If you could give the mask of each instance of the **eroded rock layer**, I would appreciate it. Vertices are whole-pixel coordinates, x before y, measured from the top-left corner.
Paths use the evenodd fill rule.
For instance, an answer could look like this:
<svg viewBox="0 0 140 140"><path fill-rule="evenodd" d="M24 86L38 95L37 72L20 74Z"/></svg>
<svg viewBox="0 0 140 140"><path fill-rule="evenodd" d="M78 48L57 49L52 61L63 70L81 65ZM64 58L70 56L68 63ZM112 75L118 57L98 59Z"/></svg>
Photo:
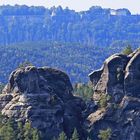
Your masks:
<svg viewBox="0 0 140 140"><path fill-rule="evenodd" d="M10 75L9 82L4 89L0 97L0 107L2 114L13 118L17 121L30 121L33 127L37 128L45 135L46 133L45 139L50 140L55 136L58 136L60 132L64 131L69 138L76 127L82 139L84 139L84 134L82 126L82 117L81 112L85 109L85 105L83 101L79 98L72 95L73 89L68 76L64 72L54 69L45 67L41 68L31 67L33 66L29 66L24 68L18 68Z"/></svg>

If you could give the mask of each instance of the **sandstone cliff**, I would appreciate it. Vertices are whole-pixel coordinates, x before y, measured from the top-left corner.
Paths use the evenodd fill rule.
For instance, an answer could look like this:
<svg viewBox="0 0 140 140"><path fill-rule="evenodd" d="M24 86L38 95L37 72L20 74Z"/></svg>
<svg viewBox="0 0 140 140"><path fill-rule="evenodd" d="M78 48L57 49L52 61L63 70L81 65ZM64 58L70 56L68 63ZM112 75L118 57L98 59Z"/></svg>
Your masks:
<svg viewBox="0 0 140 140"><path fill-rule="evenodd" d="M98 140L99 138L98 137L100 130L104 130L111 129L111 139L114 140L139 140L140 138L140 128L139 130L140 124L140 51L139 49L134 52L128 56L121 54L116 54L106 59L101 69L96 71L89 74L90 79L93 83L95 92L94 91L93 98L97 104L100 104L101 99L102 101L102 96L106 97L106 103L107 101L106 106L102 107L100 106L97 111L89 115L88 119L90 127L90 133L92 136L93 140Z"/></svg>
<svg viewBox="0 0 140 140"><path fill-rule="evenodd" d="M31 66L23 68L19 68L12 72L10 76L8 84L4 88L2 93L0 96L0 110L2 114L10 118L14 118L15 121L20 121L25 122L30 121L32 126L37 129L41 131L45 140L51 140L54 136L58 137L58 136L63 130L70 139L74 129L76 128L80 136L80 140L86 140L88 136L92 140L99 140L99 135L102 129L103 131L110 130L108 139L113 140L139 140L140 136L140 50L138 49L128 56L121 54L115 54L110 57L106 59L101 69L93 72L89 76L93 84L94 91L92 100L86 103L80 98L73 95L73 89L69 77L62 71L46 67L38 68Z"/></svg>
<svg viewBox="0 0 140 140"><path fill-rule="evenodd" d="M84 134L82 122L83 122L81 113L85 108L85 104L81 99L72 95L73 89L68 76L65 73L58 70L44 67L42 68L38 68L29 66L25 68L21 68L17 69L10 75L9 82L4 89L0 97L0 107L2 114L13 118L17 121L24 121L22 122L31 121L32 126L40 130L44 136L45 140L51 140L55 135L56 137L63 131L70 137L75 127L83 140L85 136Z"/></svg>

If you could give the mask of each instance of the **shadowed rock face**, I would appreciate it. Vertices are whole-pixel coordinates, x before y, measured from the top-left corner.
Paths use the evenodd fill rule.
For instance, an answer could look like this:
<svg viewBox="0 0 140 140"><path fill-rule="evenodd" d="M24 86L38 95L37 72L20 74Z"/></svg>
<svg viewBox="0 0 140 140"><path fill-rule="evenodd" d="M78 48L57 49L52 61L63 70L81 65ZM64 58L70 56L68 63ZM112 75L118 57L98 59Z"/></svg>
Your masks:
<svg viewBox="0 0 140 140"><path fill-rule="evenodd" d="M102 93L108 94L112 96L113 100L117 103L119 103L125 95L128 95L136 97L140 97L140 84L139 86L140 80L140 50L136 50L135 52L128 56L127 56L120 54L116 54L108 58L104 63L102 70L96 71L91 73L89 76L91 80L95 86L94 88L95 90L95 95ZM97 82L94 82L95 81Z"/></svg>
<svg viewBox="0 0 140 140"><path fill-rule="evenodd" d="M140 51L139 49L132 53L131 55L127 56L120 54L116 54L110 57L105 61L102 70L102 74L100 70L98 75L97 72L92 72L89 76L94 85L93 81L98 79L98 81L94 87L95 91L94 96L93 94L93 99L99 102L99 99L102 94L106 94L110 96L111 98L108 102L107 106L106 107L97 109L97 111L90 114L88 118L90 129L90 134L93 136L91 137L95 140L99 140L98 135L100 130L105 130L110 127L111 131L111 139L114 140L139 140L140 138Z"/></svg>
<svg viewBox="0 0 140 140"><path fill-rule="evenodd" d="M55 69L49 68L39 68L28 66L30 67L21 68L17 69L10 75L9 82L4 89L2 94L0 96L0 107L2 114L13 118L17 121L31 121L33 127L35 127L42 131L42 133L47 134L46 138L49 140L58 135L61 131L65 131L65 132L69 138L75 127L79 132L82 140L84 139L84 135L82 127L82 117L81 112L85 109L85 105L83 101L79 98L72 95L73 89L68 76L63 72Z"/></svg>
<svg viewBox="0 0 140 140"><path fill-rule="evenodd" d="M102 70L93 72L89 76L92 82L96 80L96 84L94 89L95 91L94 97L101 93L108 94L112 96L112 100L114 100L116 102L120 102L122 97L124 96L124 80L125 68L130 58L124 55L120 54L116 54L106 59L106 60L103 65ZM99 73L97 78L97 74L98 73ZM95 100L97 99L95 98L94 98ZM98 82L97 80L98 78Z"/></svg>
<svg viewBox="0 0 140 140"><path fill-rule="evenodd" d="M125 88L125 94L129 96L140 97L140 51L137 51L131 59L127 65L126 69L125 80L125 84L124 82Z"/></svg>

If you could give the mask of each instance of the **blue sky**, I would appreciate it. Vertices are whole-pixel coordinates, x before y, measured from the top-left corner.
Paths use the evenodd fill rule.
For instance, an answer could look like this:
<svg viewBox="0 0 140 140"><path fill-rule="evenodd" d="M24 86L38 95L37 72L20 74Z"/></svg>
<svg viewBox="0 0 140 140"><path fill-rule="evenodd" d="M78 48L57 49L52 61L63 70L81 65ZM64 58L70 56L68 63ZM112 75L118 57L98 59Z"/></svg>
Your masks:
<svg viewBox="0 0 140 140"><path fill-rule="evenodd" d="M16 4L22 4L31 5L40 6L51 7L55 5L56 6L61 5L63 7L70 7L68 8L73 9L77 11L86 10L90 8L88 7L95 6L101 6L105 8L115 8L113 9L122 8L128 8L131 12L136 14L139 13L140 15L140 0L0 0L0 5L7 4L15 5Z"/></svg>

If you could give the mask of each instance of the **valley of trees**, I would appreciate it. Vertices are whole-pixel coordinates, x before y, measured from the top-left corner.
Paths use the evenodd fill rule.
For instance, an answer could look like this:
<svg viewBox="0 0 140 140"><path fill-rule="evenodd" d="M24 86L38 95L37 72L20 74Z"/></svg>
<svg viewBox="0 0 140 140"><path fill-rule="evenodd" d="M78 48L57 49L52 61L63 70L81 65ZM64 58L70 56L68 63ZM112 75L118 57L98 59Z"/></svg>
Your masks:
<svg viewBox="0 0 140 140"><path fill-rule="evenodd" d="M87 76L92 70L100 68L103 61L109 56L114 53L122 51L124 47L130 44L135 48L139 47L140 41L140 15L132 15L128 9L121 9L115 11L120 12L125 14L111 15L111 9L104 9L98 6L92 7L87 11L76 12L67 8L63 9L61 6L57 7L53 7L49 9L42 7L29 7L24 5L22 6L17 5L15 6L8 6L1 6L0 9L0 52L1 56L0 63L0 82L7 82L8 76L12 70L16 68L20 65L25 62L29 62L36 66L46 66L55 67L60 69L66 72L70 76L73 83L80 82L87 82L88 78Z"/></svg>
<svg viewBox="0 0 140 140"><path fill-rule="evenodd" d="M62 43L56 43L58 42L53 43L51 42L49 43L45 41L40 41L42 42L32 42L16 44L5 46L1 46L0 49L1 58L0 61L0 81L1 83L5 83L8 81L8 77L12 71L20 66L24 63L28 63L35 66L46 66L56 68L64 71L68 74L71 79L72 83L87 83L89 79L88 74L92 71L101 67L103 61L109 56L114 53L121 52L126 45L113 47L98 47L86 46L78 44ZM137 46L133 46L134 49Z"/></svg>

